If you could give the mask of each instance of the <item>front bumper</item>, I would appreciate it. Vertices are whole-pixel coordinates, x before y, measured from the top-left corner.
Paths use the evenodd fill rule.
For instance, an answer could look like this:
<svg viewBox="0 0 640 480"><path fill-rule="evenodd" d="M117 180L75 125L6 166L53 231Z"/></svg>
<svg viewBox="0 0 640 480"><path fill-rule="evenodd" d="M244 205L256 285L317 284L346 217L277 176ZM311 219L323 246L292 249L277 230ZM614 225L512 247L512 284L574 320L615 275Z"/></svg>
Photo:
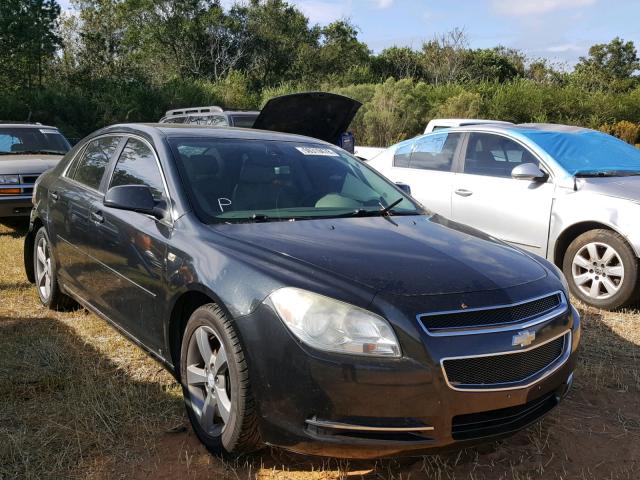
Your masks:
<svg viewBox="0 0 640 480"><path fill-rule="evenodd" d="M261 346L246 349L256 399L262 421L261 428L264 442L300 453L347 458L370 458L421 453L472 444L508 435L529 425L555 407L570 387L580 335L580 316L572 307L561 317L538 327L541 342L563 330L571 333L568 356L552 371L526 387L495 390L460 391L448 386L439 362L441 357L469 349L471 340L475 342L474 348L488 348L486 344L478 347L479 337L439 339L427 338L419 330L414 338L401 338L405 356L399 359L368 358L329 354L310 349L296 341L270 308L262 304L253 314L235 319L245 346ZM491 336L493 342L502 341L502 336ZM510 342L513 332L506 332Z"/></svg>
<svg viewBox="0 0 640 480"><path fill-rule="evenodd" d="M0 218L7 217L28 217L33 206L32 203L31 195L14 195L9 196L0 196Z"/></svg>

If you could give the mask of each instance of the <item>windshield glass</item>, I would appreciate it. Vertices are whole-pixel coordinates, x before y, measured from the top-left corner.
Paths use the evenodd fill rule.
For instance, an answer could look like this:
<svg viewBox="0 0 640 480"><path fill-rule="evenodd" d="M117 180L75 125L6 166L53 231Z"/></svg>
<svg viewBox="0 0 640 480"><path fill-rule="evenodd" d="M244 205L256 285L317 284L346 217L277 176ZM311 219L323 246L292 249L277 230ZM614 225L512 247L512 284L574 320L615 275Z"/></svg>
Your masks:
<svg viewBox="0 0 640 480"><path fill-rule="evenodd" d="M50 128L0 127L0 154L17 154L44 153L64 155L71 148L68 142L65 138L58 130Z"/></svg>
<svg viewBox="0 0 640 480"><path fill-rule="evenodd" d="M171 147L181 175L197 214L206 223L240 221L260 221L366 215L402 215L423 213L420 207L391 183L365 165L338 148L322 144L238 139L198 138L170 139ZM392 206L388 212L382 209Z"/></svg>
<svg viewBox="0 0 640 480"><path fill-rule="evenodd" d="M640 172L640 149L614 137L600 132L592 131L558 132L534 130L517 130L533 141L552 157L571 175L582 173L627 173Z"/></svg>

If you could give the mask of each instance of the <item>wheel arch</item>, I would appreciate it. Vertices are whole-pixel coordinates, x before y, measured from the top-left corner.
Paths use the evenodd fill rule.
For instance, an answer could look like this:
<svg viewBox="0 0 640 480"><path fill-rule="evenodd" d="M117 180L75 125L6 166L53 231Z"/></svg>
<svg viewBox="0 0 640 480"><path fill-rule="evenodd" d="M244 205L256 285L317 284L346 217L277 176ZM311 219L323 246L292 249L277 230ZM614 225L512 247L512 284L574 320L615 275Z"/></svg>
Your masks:
<svg viewBox="0 0 640 480"><path fill-rule="evenodd" d="M36 217L25 237L23 252L23 259L26 276L30 283L35 283L34 261L33 256L34 252L35 238L38 231L45 223L38 217Z"/></svg>
<svg viewBox="0 0 640 480"><path fill-rule="evenodd" d="M170 311L167 332L170 359L173 365L174 374L179 380L180 372L180 353L182 338L187 322L195 310L204 305L211 303L218 305L230 319L232 318L227 308L218 296L210 289L201 285L190 285L188 289L177 295L173 303Z"/></svg>
<svg viewBox="0 0 640 480"><path fill-rule="evenodd" d="M560 268L562 267L566 251L572 241L582 234L592 230L601 229L608 230L617 233L622 236L636 254L637 253L631 244L622 233L611 226L601 222L595 221L582 221L574 224L564 229L557 238L555 242L553 260L554 264Z"/></svg>

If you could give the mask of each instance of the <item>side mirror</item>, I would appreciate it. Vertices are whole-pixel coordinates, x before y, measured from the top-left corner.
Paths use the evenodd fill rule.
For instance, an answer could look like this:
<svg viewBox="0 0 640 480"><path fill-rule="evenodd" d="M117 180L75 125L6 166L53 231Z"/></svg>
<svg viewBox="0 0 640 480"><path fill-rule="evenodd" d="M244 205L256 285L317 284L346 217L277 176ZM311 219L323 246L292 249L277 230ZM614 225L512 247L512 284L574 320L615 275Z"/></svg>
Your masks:
<svg viewBox="0 0 640 480"><path fill-rule="evenodd" d="M151 190L147 185L123 185L110 188L106 194L103 202L105 206L118 209L132 211L152 215L158 219L162 219L166 213L164 206L154 200Z"/></svg>
<svg viewBox="0 0 640 480"><path fill-rule="evenodd" d="M409 195L411 195L411 187L407 184L400 182L396 182L396 186L405 193Z"/></svg>
<svg viewBox="0 0 640 480"><path fill-rule="evenodd" d="M512 178L520 180L539 181L539 182L546 181L548 175L542 171L539 167L532 163L524 163L513 168L511 174Z"/></svg>

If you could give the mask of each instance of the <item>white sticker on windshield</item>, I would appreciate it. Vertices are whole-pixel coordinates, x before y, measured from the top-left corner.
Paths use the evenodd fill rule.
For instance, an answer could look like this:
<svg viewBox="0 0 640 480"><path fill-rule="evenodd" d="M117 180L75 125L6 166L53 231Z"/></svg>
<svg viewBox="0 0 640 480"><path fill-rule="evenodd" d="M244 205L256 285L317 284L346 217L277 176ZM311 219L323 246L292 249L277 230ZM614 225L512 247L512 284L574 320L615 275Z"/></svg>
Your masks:
<svg viewBox="0 0 640 480"><path fill-rule="evenodd" d="M315 147L294 147L304 155L317 156L330 156L339 157L338 153L329 148Z"/></svg>
<svg viewBox="0 0 640 480"><path fill-rule="evenodd" d="M39 129L40 133L45 134L57 134L58 132L57 130L49 129Z"/></svg>

